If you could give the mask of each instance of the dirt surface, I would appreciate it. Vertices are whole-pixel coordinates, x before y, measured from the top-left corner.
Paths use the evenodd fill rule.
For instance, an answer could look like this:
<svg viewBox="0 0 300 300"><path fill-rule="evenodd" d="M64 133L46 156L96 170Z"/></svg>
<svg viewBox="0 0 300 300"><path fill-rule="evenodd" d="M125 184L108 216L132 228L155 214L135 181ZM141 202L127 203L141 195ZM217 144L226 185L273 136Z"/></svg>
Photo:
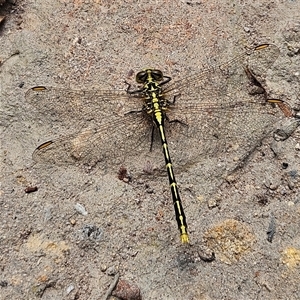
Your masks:
<svg viewBox="0 0 300 300"><path fill-rule="evenodd" d="M200 71L202 66L214 62L214 58L229 59L246 47L266 43L275 43L280 50L280 55L268 73L266 79L270 96L286 101L294 108L299 108L300 74L300 1L116 1L24 0L5 3L1 8L0 16L7 16L0 26L1 141L0 299L119 299L200 299L300 299L300 144L299 128L286 141L276 142L271 134L257 143L256 150L248 157L243 166L228 176L219 188L212 179L210 188L215 192L206 195L207 186L200 185L199 174L214 167L204 160L176 173L189 228L191 243L187 245L180 244L167 177L137 176L132 165L125 165L131 177L130 182L115 170L95 168L89 172L78 166L52 166L33 163L32 153L39 144L72 132L72 128L65 128L59 123L52 122L25 100L25 92L34 85L46 85L79 89L127 89L124 80L134 83L134 74L145 67L154 67L175 78ZM117 286L114 296L110 296L114 281ZM216 259L209 260L213 250ZM275 127L281 128L283 124L278 122Z"/></svg>

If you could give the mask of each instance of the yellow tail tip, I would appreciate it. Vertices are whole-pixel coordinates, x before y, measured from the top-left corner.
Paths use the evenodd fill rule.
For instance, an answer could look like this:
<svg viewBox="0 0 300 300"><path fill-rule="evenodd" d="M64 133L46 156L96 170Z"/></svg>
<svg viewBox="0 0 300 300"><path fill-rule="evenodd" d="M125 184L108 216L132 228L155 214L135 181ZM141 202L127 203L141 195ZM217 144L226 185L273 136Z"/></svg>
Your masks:
<svg viewBox="0 0 300 300"><path fill-rule="evenodd" d="M181 234L180 239L181 237L181 242L184 244L189 243L189 237L187 233L183 233L185 234Z"/></svg>

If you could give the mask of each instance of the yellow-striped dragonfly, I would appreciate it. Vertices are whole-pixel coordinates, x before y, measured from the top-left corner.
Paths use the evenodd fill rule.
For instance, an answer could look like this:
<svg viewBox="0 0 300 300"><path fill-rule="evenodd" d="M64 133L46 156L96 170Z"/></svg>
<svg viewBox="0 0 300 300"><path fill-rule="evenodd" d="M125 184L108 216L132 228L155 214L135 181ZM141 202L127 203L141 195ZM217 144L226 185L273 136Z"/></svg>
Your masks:
<svg viewBox="0 0 300 300"><path fill-rule="evenodd" d="M265 90L257 79L263 77L279 55L279 49L273 44L263 44L247 51L222 64L209 66L200 72L172 83L171 78L156 69L146 69L136 74L136 82L142 86L137 90L133 90L129 85L127 90L118 91L114 90L77 90L40 86L34 87L27 91L26 97L30 103L44 114L41 120L61 125L63 132L74 131L59 138L43 143L33 152L34 161L55 164L73 164L98 165L102 168L120 166L126 161L134 164L142 160L144 163L151 154L157 158L157 145L162 144L176 218L182 242L186 244L189 240L186 220L173 169L171 159L182 169L186 169L192 164L198 163L204 156L215 158L222 161L228 152L235 152L239 161L262 138L283 115L277 104L284 103L280 100L269 101Z"/></svg>

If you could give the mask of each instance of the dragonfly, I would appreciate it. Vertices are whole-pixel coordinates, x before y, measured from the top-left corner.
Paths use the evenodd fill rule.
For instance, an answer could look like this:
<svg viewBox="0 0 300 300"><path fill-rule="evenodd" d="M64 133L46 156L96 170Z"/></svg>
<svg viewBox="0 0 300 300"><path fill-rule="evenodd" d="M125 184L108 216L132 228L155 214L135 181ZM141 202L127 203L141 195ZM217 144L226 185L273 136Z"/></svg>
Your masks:
<svg viewBox="0 0 300 300"><path fill-rule="evenodd" d="M165 160L164 164L167 172L181 243L189 243L188 226L173 166L173 161L185 171L206 157L222 162L228 153L234 153L240 161L261 138L271 131L274 123L285 116L282 112L283 101L276 99L268 99L266 90L261 83L268 70L276 60L280 52L277 46L272 44L263 44L245 51L226 62L205 67L199 72L174 82L159 69L146 69L137 73L136 81L139 86L135 91L129 83L126 90L73 90L66 88L39 86L33 87L26 92L26 99L39 111L43 112L41 121L58 125L62 132L62 136L44 143L37 147L33 154L33 158L36 162L59 165L64 164L82 164L88 166L98 166L103 169L119 167L126 161L132 164L145 163L151 157L159 161L162 152Z"/></svg>

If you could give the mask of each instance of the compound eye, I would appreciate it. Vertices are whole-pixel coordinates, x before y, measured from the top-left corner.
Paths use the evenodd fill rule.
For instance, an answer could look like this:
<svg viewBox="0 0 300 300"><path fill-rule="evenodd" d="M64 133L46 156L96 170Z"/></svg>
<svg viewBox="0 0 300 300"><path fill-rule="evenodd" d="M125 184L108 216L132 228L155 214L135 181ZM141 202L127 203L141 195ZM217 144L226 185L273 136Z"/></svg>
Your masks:
<svg viewBox="0 0 300 300"><path fill-rule="evenodd" d="M163 75L162 71L155 69L153 70L151 70L151 74L154 80L157 81L162 81L163 79Z"/></svg>
<svg viewBox="0 0 300 300"><path fill-rule="evenodd" d="M147 76L147 72L145 71L141 71L137 73L136 77L136 81L137 83L141 83L141 84L146 82Z"/></svg>

